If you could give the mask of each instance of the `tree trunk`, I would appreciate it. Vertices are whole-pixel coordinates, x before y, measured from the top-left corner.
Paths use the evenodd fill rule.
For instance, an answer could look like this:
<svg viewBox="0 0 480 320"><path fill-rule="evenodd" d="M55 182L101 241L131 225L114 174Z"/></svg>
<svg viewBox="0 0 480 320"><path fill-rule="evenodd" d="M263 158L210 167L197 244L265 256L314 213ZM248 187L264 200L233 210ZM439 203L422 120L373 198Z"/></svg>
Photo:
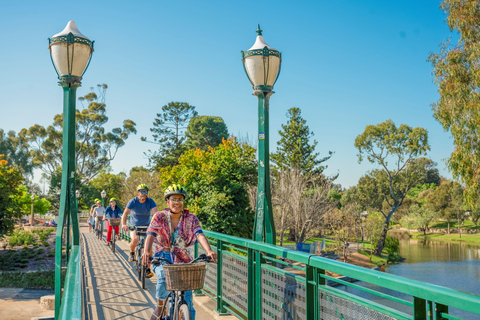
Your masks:
<svg viewBox="0 0 480 320"><path fill-rule="evenodd" d="M296 230L294 228L290 228L288 238L289 241L295 241L296 238L295 235Z"/></svg>
<svg viewBox="0 0 480 320"><path fill-rule="evenodd" d="M447 234L450 235L450 220L448 220L447 223Z"/></svg>
<svg viewBox="0 0 480 320"><path fill-rule="evenodd" d="M388 216L383 226L382 233L377 243L376 249L375 249L374 253L376 256L381 257L381 254L383 250L385 243L385 241L389 227L390 219Z"/></svg>
<svg viewBox="0 0 480 320"><path fill-rule="evenodd" d="M282 210L281 220L280 233L280 237L279 246L283 246L284 235L285 231L285 210Z"/></svg>
<svg viewBox="0 0 480 320"><path fill-rule="evenodd" d="M459 235L460 239L461 237L460 226L459 217L457 213L457 227Z"/></svg>

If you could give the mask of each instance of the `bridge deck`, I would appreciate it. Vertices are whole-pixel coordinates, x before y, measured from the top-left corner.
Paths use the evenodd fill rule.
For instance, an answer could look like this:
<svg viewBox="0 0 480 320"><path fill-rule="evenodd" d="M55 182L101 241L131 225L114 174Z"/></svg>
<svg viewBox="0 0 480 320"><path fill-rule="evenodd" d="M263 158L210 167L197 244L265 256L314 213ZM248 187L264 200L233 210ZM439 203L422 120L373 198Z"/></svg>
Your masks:
<svg viewBox="0 0 480 320"><path fill-rule="evenodd" d="M128 244L124 241L117 241L117 249L115 255L106 244L105 235L102 241L98 240L93 232L88 232L88 224L81 224L80 227L84 265L84 298L86 306L86 319L150 319L156 303L155 292L156 276L146 280L146 290L142 289L140 283L137 279L132 263L128 262ZM212 319L214 314L205 310L205 305L198 306L199 299L193 299L197 300L195 306L197 320ZM210 307L215 305L209 302ZM207 302L203 297L201 301Z"/></svg>

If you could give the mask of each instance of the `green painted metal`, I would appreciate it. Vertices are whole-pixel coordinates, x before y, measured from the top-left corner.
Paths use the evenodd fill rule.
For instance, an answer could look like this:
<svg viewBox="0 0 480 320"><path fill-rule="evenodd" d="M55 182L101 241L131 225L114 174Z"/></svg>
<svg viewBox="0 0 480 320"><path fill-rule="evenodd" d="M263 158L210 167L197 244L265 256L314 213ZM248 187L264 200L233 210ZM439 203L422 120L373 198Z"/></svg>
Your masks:
<svg viewBox="0 0 480 320"><path fill-rule="evenodd" d="M65 279L64 296L59 312L58 319L82 319L83 314L82 293L81 251L80 245L74 245L72 248L70 259L68 263Z"/></svg>
<svg viewBox="0 0 480 320"><path fill-rule="evenodd" d="M266 92L256 90L254 94L258 96L258 130L259 134L258 141L258 177L257 192L256 211L253 240L264 242L276 245L276 235L271 201L270 178L269 147L269 98L273 93L272 91Z"/></svg>
<svg viewBox="0 0 480 320"><path fill-rule="evenodd" d="M263 278L262 270L266 270L296 281L299 286L305 286L306 299L304 307L307 319L322 319L319 292L333 303L329 297L337 297L355 305L357 309L366 308L396 319L461 319L448 314L449 307L464 310L474 314L480 315L480 296L413 280L328 259L302 252L294 251L264 243L203 230L205 234L210 240L220 241L224 247L233 246L247 251L247 258L233 252L223 253L243 261L247 259L248 281L248 306L247 310L248 319L270 319L271 313L263 310L263 300L271 306L280 304L270 304L269 299L278 299L273 295L264 289L262 285L271 286L275 285ZM410 309L411 315L401 310L386 306L369 299L363 298L353 293L327 285L327 279L338 282L346 286L377 295L385 299L403 304L406 310ZM325 276L326 270L360 280L373 285L392 290L411 296L411 301L403 299L352 283ZM280 258L285 258L306 264L303 268L305 275L296 275L284 270L275 267ZM221 270L217 270L217 275L221 277ZM234 304L226 308L236 308Z"/></svg>
<svg viewBox="0 0 480 320"><path fill-rule="evenodd" d="M222 284L223 277L221 276L217 276L217 307L215 311L219 314L227 314L227 311L224 306L223 297L223 282ZM222 275L223 265L223 245L222 240L217 240L216 248L217 254L217 275Z"/></svg>
<svg viewBox="0 0 480 320"><path fill-rule="evenodd" d="M255 303L255 319L263 319L262 314L263 307L262 303L263 299L262 290L262 279L261 256L261 251L254 251L254 273L255 281L254 292L253 296L249 297L254 299Z"/></svg>
<svg viewBox="0 0 480 320"><path fill-rule="evenodd" d="M75 82L73 83L59 82L63 88L64 94L63 125L63 149L62 178L59 213L59 219L56 236L55 251L55 314L57 319L61 304L61 291L62 283L61 279L62 259L62 246L64 237L66 238L66 251L69 252L70 224L70 220L72 223L72 243L75 247L79 245L79 238L78 215L70 215L71 212L75 212L76 205L75 190L75 112L76 89L80 85ZM68 232L64 235L65 225ZM68 264L68 254L66 254L67 259L65 263Z"/></svg>
<svg viewBox="0 0 480 320"><path fill-rule="evenodd" d="M248 299L247 301L248 305L247 309L248 315L248 319L255 319L255 301L254 297L255 293L255 276L254 255L255 253L253 249L250 248L246 251L248 251L248 262L247 266L248 274L247 284L248 288L247 287L248 293Z"/></svg>

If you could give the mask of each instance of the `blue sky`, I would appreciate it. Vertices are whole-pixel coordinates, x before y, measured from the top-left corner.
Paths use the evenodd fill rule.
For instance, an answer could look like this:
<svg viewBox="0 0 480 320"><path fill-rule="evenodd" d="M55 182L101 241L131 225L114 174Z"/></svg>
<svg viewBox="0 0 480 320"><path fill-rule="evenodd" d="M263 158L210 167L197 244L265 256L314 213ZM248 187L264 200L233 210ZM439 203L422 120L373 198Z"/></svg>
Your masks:
<svg viewBox="0 0 480 320"><path fill-rule="evenodd" d="M195 106L200 115L221 116L233 135L257 137L257 101L242 67L240 51L249 49L255 41L257 24L260 23L265 41L283 53L282 70L270 102L270 144L273 151L279 138L278 131L287 120L285 114L290 107L299 107L318 143L317 150L322 157L332 150L334 155L328 162L327 174L339 174L337 181L345 187L355 185L360 177L376 167L367 163L358 164L354 140L367 126L391 119L398 125L403 123L428 129L431 148L428 156L437 162L441 175L451 179L444 162L453 150L453 141L432 116L431 104L438 99L437 89L433 82L432 67L427 61L429 52L439 52L439 44L452 34L444 22L445 16L436 1L276 1L71 1L4 1L0 13L0 82L1 110L0 129L18 131L36 123L46 126L52 123L54 115L62 112L62 95L49 55L47 38L63 30L69 20L75 21L80 31L95 42L95 53L76 96L82 96L89 92L89 88L101 83L108 83L107 100L108 130L121 125L124 119L131 119L137 123L138 134L129 138L112 163L113 172L128 171L132 166L147 165L143 152L154 146L140 141L141 136L149 136L155 115L169 101L183 101Z"/></svg>

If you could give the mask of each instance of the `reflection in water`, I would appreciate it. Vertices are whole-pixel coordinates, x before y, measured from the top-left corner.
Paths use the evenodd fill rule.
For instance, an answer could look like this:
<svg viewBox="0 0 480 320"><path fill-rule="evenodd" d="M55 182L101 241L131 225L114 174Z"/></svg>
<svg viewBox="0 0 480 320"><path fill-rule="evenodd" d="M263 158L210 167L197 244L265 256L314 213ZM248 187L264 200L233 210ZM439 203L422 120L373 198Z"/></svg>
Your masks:
<svg viewBox="0 0 480 320"><path fill-rule="evenodd" d="M446 262L480 260L480 246L457 243L434 241L401 240L400 241L400 255L406 259L404 263L410 264L434 261Z"/></svg>
<svg viewBox="0 0 480 320"><path fill-rule="evenodd" d="M433 241L400 240L400 255L406 259L403 263L392 265L386 268L386 272L407 278L480 295L480 246L456 243ZM456 313L469 319L471 318L464 314Z"/></svg>

